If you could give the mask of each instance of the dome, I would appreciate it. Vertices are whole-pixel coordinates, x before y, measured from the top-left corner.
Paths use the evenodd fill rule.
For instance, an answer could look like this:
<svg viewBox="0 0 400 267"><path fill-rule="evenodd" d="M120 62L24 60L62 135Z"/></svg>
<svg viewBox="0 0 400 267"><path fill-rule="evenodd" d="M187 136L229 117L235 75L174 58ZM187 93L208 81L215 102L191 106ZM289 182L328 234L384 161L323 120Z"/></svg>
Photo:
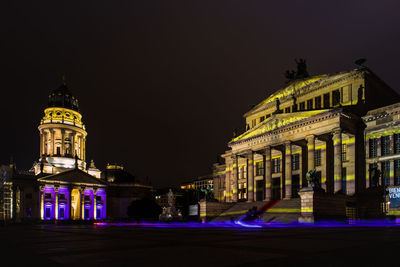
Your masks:
<svg viewBox="0 0 400 267"><path fill-rule="evenodd" d="M56 89L52 90L50 94L49 93L49 98L47 107L61 107L71 109L79 112L78 100L74 97L69 89L64 82Z"/></svg>

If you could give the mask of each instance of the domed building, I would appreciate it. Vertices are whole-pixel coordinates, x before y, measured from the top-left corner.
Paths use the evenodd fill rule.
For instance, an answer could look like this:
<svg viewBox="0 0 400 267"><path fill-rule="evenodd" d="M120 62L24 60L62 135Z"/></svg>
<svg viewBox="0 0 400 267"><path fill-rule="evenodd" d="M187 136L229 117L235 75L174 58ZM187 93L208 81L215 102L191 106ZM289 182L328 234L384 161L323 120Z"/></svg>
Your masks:
<svg viewBox="0 0 400 267"><path fill-rule="evenodd" d="M78 168L82 170L86 170L86 141L87 133L84 125L82 121L82 116L79 110L78 100L70 91L64 81L58 88L50 92L47 106L44 111L44 115L40 122L38 129L40 133L40 161L33 166L36 175L41 173L41 165L43 168L43 173L50 174L54 174L75 168L75 157L78 157ZM92 163L88 173L100 179L100 171L94 167L94 163Z"/></svg>
<svg viewBox="0 0 400 267"><path fill-rule="evenodd" d="M101 172L94 164L93 159L87 167L86 150L86 139L88 134L85 128L79 108L78 100L64 82L56 89L51 91L48 98L48 102L38 128L40 136L40 154L39 161L35 163L30 171L23 171L17 170L14 164L0 166L0 220L11 220L18 221L35 219L42 220L99 220L107 218L120 218L127 217L127 208L132 201L147 196L151 196L152 187L139 182L136 178L124 170L122 166L116 165L109 165L101 178Z"/></svg>

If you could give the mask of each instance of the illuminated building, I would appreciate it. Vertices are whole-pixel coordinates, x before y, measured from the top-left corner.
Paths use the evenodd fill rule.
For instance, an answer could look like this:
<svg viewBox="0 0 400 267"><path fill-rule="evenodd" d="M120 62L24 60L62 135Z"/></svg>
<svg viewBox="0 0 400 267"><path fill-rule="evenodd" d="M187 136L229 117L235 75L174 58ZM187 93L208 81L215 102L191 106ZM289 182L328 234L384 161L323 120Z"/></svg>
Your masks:
<svg viewBox="0 0 400 267"><path fill-rule="evenodd" d="M87 134L78 105L78 101L64 83L50 93L47 106L44 111L44 115L38 128L40 136L40 157L39 162L35 164L29 172L20 171L16 169L14 164L0 167L0 220L12 220L19 221L29 219L52 220L99 220L107 218L119 218L126 217L127 207L132 201L152 193L152 187L141 183L118 165L108 165L102 178L101 171L95 167L93 159L87 167L86 160L86 140Z"/></svg>
<svg viewBox="0 0 400 267"><path fill-rule="evenodd" d="M225 161L225 170L221 172L216 171L214 181L216 199L223 202L256 201L268 201L272 199L288 200L298 197L299 190L307 185L305 174L310 170L316 169L322 187L328 194L352 196L365 190L370 186L368 170L371 164L379 164L388 177L386 183L395 184L399 182L396 173L400 173L400 162L397 158L397 141L400 128L398 124L391 123L398 109L399 95L388 86L368 68L362 67L354 70L338 73L311 77L292 81L244 114L246 125L246 131L232 139L228 144L229 150L222 155ZM383 122L377 126L371 126L379 121ZM372 150L375 155L367 154Z"/></svg>

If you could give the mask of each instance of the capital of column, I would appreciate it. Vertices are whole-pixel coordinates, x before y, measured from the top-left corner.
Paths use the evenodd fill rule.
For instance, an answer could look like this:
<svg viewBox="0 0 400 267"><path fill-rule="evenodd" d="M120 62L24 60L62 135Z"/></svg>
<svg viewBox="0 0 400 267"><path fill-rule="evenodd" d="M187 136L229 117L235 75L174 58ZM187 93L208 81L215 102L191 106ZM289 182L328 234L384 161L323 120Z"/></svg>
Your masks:
<svg viewBox="0 0 400 267"><path fill-rule="evenodd" d="M307 143L314 142L315 140L315 135L307 135L306 137Z"/></svg>

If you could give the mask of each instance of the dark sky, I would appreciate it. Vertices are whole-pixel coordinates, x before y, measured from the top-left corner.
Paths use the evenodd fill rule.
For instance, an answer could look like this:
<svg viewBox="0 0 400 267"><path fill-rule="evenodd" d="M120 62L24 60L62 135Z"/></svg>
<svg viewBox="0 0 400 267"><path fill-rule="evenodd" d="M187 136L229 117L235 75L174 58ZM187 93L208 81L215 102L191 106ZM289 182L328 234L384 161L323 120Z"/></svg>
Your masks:
<svg viewBox="0 0 400 267"><path fill-rule="evenodd" d="M4 2L0 8L1 58L1 103L2 125L0 135L0 163L8 163L12 154L19 169L29 169L39 155L39 137L37 127L43 113L49 91L60 85L62 73L66 73L68 86L78 98L88 133L87 146L87 159L94 159L98 168L104 169L106 162L122 163L126 168L139 177L149 176L155 186L164 186L191 179L208 172L217 155L225 151L234 129L244 125L243 113L277 89L283 86L285 70L295 68L294 58L303 57L307 59L310 75L352 69L354 59L364 57L368 59L366 64L393 88L400 91L399 69L400 55L400 1L251 1L247 0L155 1L80 1L76 4L71 1L20 1Z"/></svg>

